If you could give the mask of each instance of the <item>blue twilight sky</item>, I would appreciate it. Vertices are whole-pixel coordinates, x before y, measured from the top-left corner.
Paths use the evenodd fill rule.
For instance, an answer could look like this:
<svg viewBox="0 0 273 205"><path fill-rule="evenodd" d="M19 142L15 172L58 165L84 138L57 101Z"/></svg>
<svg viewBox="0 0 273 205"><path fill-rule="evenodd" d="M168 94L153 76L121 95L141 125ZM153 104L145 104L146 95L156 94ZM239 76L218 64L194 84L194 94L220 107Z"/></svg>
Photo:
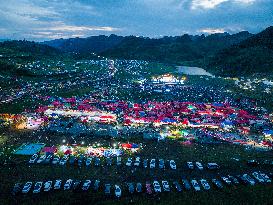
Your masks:
<svg viewBox="0 0 273 205"><path fill-rule="evenodd" d="M158 37L166 35L172 36L186 34L184 33L195 34L206 33L204 34L227 32L233 33L245 30L255 33L273 24L273 0L0 0L0 39L25 39L38 41L47 40L58 38L83 37L102 34L107 35L113 33L119 35L134 35L154 37Z"/></svg>

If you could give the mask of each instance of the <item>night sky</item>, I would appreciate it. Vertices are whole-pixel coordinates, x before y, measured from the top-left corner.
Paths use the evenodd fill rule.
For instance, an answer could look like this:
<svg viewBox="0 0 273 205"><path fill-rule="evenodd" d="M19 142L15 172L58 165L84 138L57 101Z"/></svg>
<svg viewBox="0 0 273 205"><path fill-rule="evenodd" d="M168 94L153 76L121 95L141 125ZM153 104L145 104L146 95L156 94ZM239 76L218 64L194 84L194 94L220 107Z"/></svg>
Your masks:
<svg viewBox="0 0 273 205"><path fill-rule="evenodd" d="M0 0L0 39L23 39L39 41L48 40L59 38L84 37L101 34L106 35L114 34L121 35L131 35L155 37L181 35L186 33L191 34L201 34L220 33L224 32L235 33L244 30L256 33L273 24L273 0L95 0L80 0L76 1L68 0Z"/></svg>

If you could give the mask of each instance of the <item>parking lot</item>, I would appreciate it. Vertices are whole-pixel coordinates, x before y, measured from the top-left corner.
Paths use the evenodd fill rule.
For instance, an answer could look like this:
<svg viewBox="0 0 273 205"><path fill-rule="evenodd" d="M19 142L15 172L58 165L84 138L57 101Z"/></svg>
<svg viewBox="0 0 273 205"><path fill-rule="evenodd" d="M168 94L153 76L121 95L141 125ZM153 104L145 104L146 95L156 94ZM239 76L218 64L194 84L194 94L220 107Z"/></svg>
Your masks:
<svg viewBox="0 0 273 205"><path fill-rule="evenodd" d="M70 156L65 165L56 164L52 164L54 157L50 163L37 163L38 159L34 164L28 164L31 156L23 157L17 156L12 158L16 164L10 164L4 165L1 171L1 175L3 183L3 188L7 203L18 203L23 204L30 199L35 203L40 204L44 201L51 200L56 200L56 204L60 203L64 198L69 201L68 204L77 201L93 202L94 204L117 203L140 203L155 201L160 204L167 200L174 202L181 199L191 201L191 197L195 197L194 201L199 203L203 200L207 200L211 198L217 202L220 196L231 199L239 193L249 193L253 190L260 194L266 191L272 189L272 183L260 183L256 180L255 186L245 185L240 181L239 185L234 184L230 186L226 185L221 177L234 176L248 174L253 178L252 172L259 171L268 174L272 171L272 166L261 163L255 166L249 166L246 160L255 159L262 163L265 159L273 160L271 154L267 152L245 151L239 146L233 145L229 146L223 145L196 145L186 146L170 141L161 143L153 142L146 142L143 146L143 150L136 154L126 154L121 157L121 164L117 166L117 157L112 158L110 166L108 158L100 157L100 164L95 166L95 156L89 166L86 166L87 156L82 160L82 166L78 165L80 156L75 156L74 163L70 164ZM21 183L22 187L27 181L32 182L31 188L28 194L19 194L14 196L10 193L16 183ZM43 189L44 185L47 181L52 181L52 187L57 179L62 180L60 191L52 189L46 193ZM216 162L221 168L214 170L209 170L206 165L210 162ZM36 182L42 182L43 185L39 193L33 194L34 186ZM211 189L206 192L201 183L200 179L206 179ZM92 180L88 191L83 191L82 188L85 180ZM186 179L190 182L191 189L187 192L181 179ZM64 190L64 184L70 178L73 182L70 190ZM153 181L158 181L162 193L155 193ZM162 181L167 181L170 187L169 193L163 191ZM218 189L211 179L216 179L222 182L223 189ZM193 187L192 180L196 179L201 191L195 191ZM115 197L115 185L119 186L121 190L121 197ZM94 185L96 180L100 181L99 191L94 191ZM151 183L152 194L147 193L146 183ZM177 169L171 169L169 164L170 160L174 160ZM134 189L134 193L130 194L128 183L133 183ZM141 183L142 187L141 193L137 193L136 188L137 183ZM105 184L110 184L110 194L105 194ZM182 191L178 192L173 182L177 182L181 187ZM159 159L164 160L164 168L159 168ZM151 159L155 159L155 167L150 169ZM196 162L200 162L203 166L203 170L198 169ZM193 162L194 168L190 170L187 162ZM140 165L135 167L136 157L139 157ZM73 187L73 183L81 181L74 191ZM128 158L132 159L131 166L126 165ZM9 170L13 177L10 177L5 170ZM147 158L147 169L144 165ZM255 193L254 198L259 198ZM70 197L66 199L68 192ZM176 197L175 201L172 197Z"/></svg>

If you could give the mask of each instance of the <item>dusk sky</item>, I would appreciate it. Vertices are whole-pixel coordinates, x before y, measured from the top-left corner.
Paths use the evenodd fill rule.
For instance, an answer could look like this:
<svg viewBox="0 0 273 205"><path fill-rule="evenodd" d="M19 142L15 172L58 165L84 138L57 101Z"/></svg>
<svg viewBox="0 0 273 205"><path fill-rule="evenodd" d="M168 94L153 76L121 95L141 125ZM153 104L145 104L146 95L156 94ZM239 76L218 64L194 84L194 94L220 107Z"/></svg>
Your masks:
<svg viewBox="0 0 273 205"><path fill-rule="evenodd" d="M235 33L244 30L256 33L273 24L273 0L77 0L0 0L0 39L23 39L39 41L48 40L59 38L81 37L85 37L102 34L107 35L112 34L123 35L134 35L154 37L158 37L166 35L170 36L181 35L186 33L193 34L223 32Z"/></svg>

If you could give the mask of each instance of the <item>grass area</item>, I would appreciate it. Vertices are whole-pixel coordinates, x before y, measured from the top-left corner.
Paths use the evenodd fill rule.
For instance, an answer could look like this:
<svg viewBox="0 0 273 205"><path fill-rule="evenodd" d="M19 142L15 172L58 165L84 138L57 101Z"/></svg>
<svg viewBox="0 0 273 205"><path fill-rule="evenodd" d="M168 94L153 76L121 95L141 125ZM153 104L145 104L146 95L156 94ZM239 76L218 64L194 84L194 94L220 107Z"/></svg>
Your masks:
<svg viewBox="0 0 273 205"><path fill-rule="evenodd" d="M131 203L138 204L232 204L271 204L273 193L272 184L266 185L257 185L253 187L241 185L234 187L227 187L222 190L218 190L215 188L207 192L203 191L197 193L193 191L177 193L174 190L170 193L163 193L160 195L149 196L143 193L139 195L135 194L132 196L127 192L126 182L140 182L144 184L147 181L160 180L167 180L171 182L175 180L180 180L181 176L191 179L196 178L196 179L207 178L211 184L210 178L224 176L228 174L237 175L235 174L250 173L255 170L260 170L268 172L273 169L264 165L261 165L255 168L247 166L246 160L251 159L255 159L260 160L269 159L273 160L272 152L258 152L254 150L246 151L242 146L226 144L206 145L195 144L188 146L183 145L178 142L173 140L164 142L144 141L138 138L132 138L129 142L143 143L143 148L137 155L144 159L151 159L151 158L168 160L175 159L177 166L177 170L161 170L157 168L153 170L140 167L136 169L129 168L124 165L120 167L113 165L109 167L103 162L104 166L96 167L93 165L89 168L84 167L80 169L76 166L71 166L35 165L29 166L27 163L29 157L23 157L11 155L9 150L5 151L11 158L11 163L2 166L0 170L2 197L0 197L0 204L60 204L64 203L69 204L85 203L90 204L127 204ZM42 181L59 179L66 180L70 178L83 180L88 179L94 180L99 178L102 183L118 184L122 186L123 196L119 202L113 197L106 197L103 193L103 187L97 194L90 190L88 193L74 193L71 191L63 191L39 194L35 196L31 193L25 196L11 197L10 191L16 182L37 181ZM1 149L9 147L17 147L24 142L44 142L48 145L56 145L63 139L64 135L52 135L49 139L49 134L45 135L41 135L41 133L33 134L29 132L13 132L13 135L6 134L1 141ZM217 162L221 167L219 171L212 171L206 170L202 171L196 170L191 171L186 168L186 161L199 161L204 163L211 162ZM91 144L95 142L110 143L114 140L92 138L85 136L78 140L85 140L85 144ZM123 164L129 155L127 154L123 158ZM231 158L237 158L241 161L236 161ZM126 140L119 140L126 142Z"/></svg>

